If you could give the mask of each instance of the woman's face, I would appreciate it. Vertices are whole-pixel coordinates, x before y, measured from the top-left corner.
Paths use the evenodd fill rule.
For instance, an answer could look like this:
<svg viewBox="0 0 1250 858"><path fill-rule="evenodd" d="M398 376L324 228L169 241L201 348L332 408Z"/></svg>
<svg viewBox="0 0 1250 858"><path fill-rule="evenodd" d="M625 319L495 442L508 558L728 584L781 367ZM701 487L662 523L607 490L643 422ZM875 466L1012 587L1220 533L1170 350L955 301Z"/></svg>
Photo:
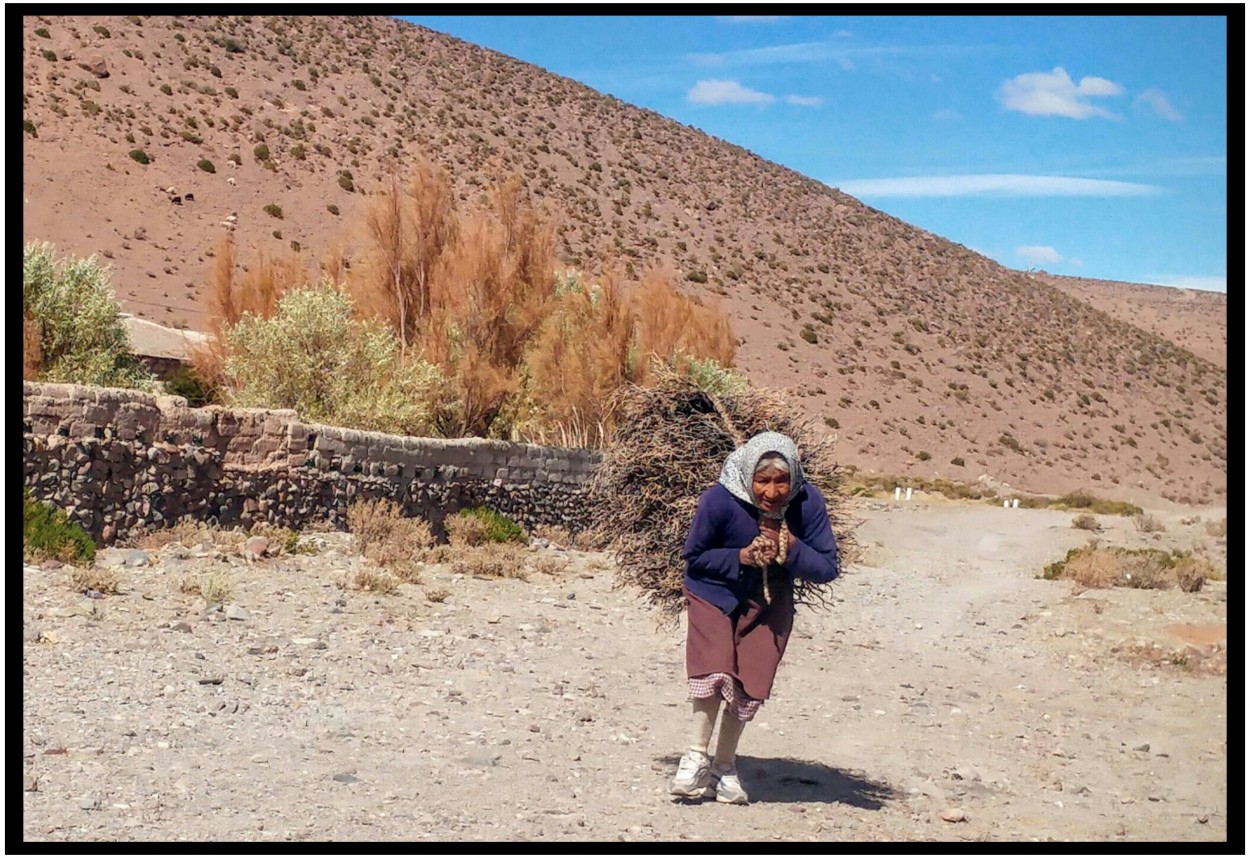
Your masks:
<svg viewBox="0 0 1250 858"><path fill-rule="evenodd" d="M752 490L758 507L766 513L772 514L779 513L790 493L791 481L789 470L771 464L755 472L752 482Z"/></svg>

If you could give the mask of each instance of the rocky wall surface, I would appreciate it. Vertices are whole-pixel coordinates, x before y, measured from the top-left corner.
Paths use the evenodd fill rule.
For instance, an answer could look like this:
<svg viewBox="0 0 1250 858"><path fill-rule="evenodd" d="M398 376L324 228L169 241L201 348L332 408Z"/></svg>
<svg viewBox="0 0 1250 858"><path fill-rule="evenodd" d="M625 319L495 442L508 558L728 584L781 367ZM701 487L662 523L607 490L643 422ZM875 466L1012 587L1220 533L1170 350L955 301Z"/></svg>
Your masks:
<svg viewBox="0 0 1250 858"><path fill-rule="evenodd" d="M479 439L424 439L300 422L295 411L188 408L181 397L160 397L129 390L24 382L23 481L35 497L61 508L104 545L140 529L162 526L187 517L228 526L265 522L298 529L319 523L343 529L348 505L358 499L388 498L399 504L405 515L426 517L440 533L445 517L467 506L486 505L530 528L545 523L578 531L586 525L586 496L596 459L592 452Z"/></svg>

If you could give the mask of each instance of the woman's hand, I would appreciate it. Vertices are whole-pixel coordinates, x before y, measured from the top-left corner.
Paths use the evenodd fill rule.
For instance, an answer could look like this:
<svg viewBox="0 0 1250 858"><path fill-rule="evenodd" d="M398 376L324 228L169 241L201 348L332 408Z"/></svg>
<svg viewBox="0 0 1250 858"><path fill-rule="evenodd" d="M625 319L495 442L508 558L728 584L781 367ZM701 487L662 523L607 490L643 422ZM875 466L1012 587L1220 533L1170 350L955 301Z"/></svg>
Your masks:
<svg viewBox="0 0 1250 858"><path fill-rule="evenodd" d="M739 555L741 565L758 566L764 566L773 561L777 553L777 541L766 534L762 533L753 540L751 544L741 549Z"/></svg>

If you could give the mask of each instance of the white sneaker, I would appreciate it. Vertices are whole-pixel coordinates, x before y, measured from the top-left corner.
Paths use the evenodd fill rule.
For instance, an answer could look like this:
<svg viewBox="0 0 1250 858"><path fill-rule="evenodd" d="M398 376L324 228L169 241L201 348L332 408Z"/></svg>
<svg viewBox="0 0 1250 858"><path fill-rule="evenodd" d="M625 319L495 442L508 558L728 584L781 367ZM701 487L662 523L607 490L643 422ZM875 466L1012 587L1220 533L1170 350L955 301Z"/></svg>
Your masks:
<svg viewBox="0 0 1250 858"><path fill-rule="evenodd" d="M728 772L715 772L715 797L718 802L740 805L745 805L749 803L749 796L741 784L736 769Z"/></svg>
<svg viewBox="0 0 1250 858"><path fill-rule="evenodd" d="M705 798L712 796L711 779L712 781L711 762L708 756L692 749L682 756L676 775L670 786L669 792L673 795L691 798Z"/></svg>

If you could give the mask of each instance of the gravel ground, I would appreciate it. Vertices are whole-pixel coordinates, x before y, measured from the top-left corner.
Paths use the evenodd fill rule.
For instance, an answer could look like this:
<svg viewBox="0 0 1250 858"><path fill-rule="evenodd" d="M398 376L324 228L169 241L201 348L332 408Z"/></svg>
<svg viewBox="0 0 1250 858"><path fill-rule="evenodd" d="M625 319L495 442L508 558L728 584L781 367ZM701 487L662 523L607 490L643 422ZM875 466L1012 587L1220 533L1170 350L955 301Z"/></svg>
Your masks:
<svg viewBox="0 0 1250 858"><path fill-rule="evenodd" d="M739 767L752 804L674 803L666 789L688 736L683 627L659 627L634 593L614 589L612 563L602 555L544 547L533 551L569 562L566 572L517 580L453 575L447 566L427 567L424 582L385 596L342 586L362 562L346 534L304 534L312 553L249 560L232 550L105 551L98 563L123 562L121 594L97 599L72 589L70 568L23 567L23 833L25 841L917 841L1218 841L1227 838L1227 682L1209 669L1226 655L1226 583L1211 582L1200 592L1079 589L1035 576L1091 534L1071 528L1072 513L926 501L903 504L861 501L863 559L839 581L832 610L801 611L773 695L741 739ZM1137 534L1130 520L1101 517L1106 542L1224 549L1201 529L1168 512L1165 534ZM229 602L214 609L180 585L214 572L235 583ZM1153 659L1112 652L1133 645Z"/></svg>

